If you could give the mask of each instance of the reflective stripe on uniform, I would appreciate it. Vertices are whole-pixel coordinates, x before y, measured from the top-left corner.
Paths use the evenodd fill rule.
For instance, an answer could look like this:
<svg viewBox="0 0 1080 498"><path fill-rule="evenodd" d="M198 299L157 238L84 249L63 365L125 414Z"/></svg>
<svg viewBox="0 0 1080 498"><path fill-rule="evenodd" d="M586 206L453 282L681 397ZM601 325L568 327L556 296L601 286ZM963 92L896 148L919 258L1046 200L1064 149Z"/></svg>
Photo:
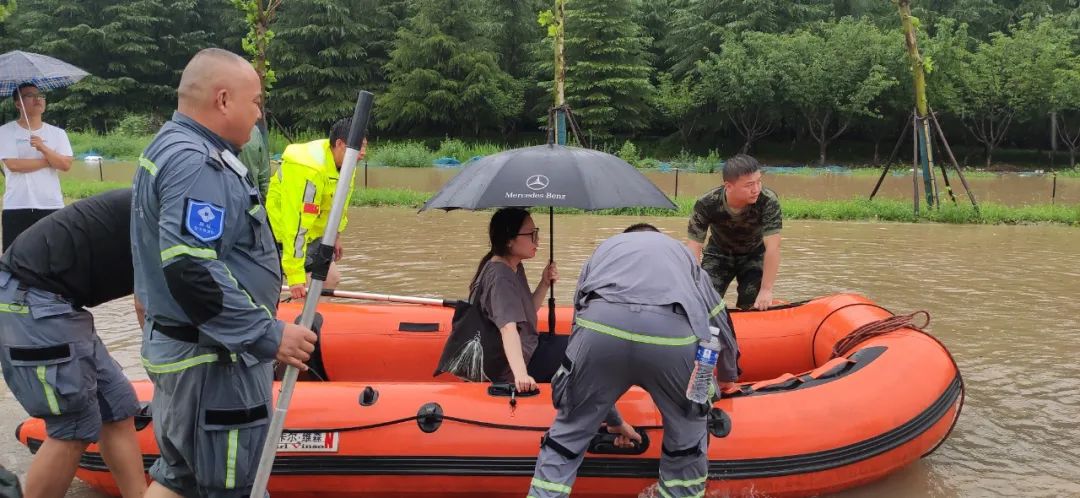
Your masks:
<svg viewBox="0 0 1080 498"><path fill-rule="evenodd" d="M226 466L225 489L235 489L235 483L236 464L238 449L238 429L231 429L228 434L228 444L226 462Z"/></svg>
<svg viewBox="0 0 1080 498"><path fill-rule="evenodd" d="M26 305L18 303L0 303L0 312L13 313L24 314L28 313L28 308Z"/></svg>
<svg viewBox="0 0 1080 498"><path fill-rule="evenodd" d="M299 258L305 257L304 248L306 245L306 235L308 230L301 225L298 229L296 237L294 241L294 257ZM313 203L316 195L316 187L314 183L309 180L306 180L302 203L305 204Z"/></svg>
<svg viewBox="0 0 1080 498"><path fill-rule="evenodd" d="M152 176L156 176L158 171L158 167L151 161L144 156L140 155L138 162L139 166L148 171Z"/></svg>
<svg viewBox="0 0 1080 498"><path fill-rule="evenodd" d="M42 385L44 392L50 411L54 415L61 415L56 397L52 386L48 384L46 378L47 366L43 365L39 365L36 370L37 377Z"/></svg>
<svg viewBox="0 0 1080 498"><path fill-rule="evenodd" d="M205 259L217 259L217 254L214 249L206 248L199 248L182 245L177 245L161 251L161 260L162 262L180 255L187 255L198 258Z"/></svg>
<svg viewBox="0 0 1080 498"><path fill-rule="evenodd" d="M702 477L697 479L687 480L665 480L661 478L661 482L663 486L668 488L677 487L689 487L694 486L701 485L705 483L708 477Z"/></svg>
<svg viewBox="0 0 1080 498"><path fill-rule="evenodd" d="M536 488L559 493L564 493L568 495L571 493L572 488L565 485L542 480L538 478L534 477L531 482L531 486Z"/></svg>
<svg viewBox="0 0 1080 498"><path fill-rule="evenodd" d="M300 228L297 233L296 237L294 241L294 258L301 258L306 256L304 250L306 243L305 237L308 230L304 228Z"/></svg>
<svg viewBox="0 0 1080 498"><path fill-rule="evenodd" d="M256 215L259 211L263 209L262 205L261 204L257 204L248 211L252 216Z"/></svg>
<svg viewBox="0 0 1080 498"><path fill-rule="evenodd" d="M711 310L709 314L710 318L718 315L725 310L725 303L722 302L716 306Z"/></svg>
<svg viewBox="0 0 1080 498"><path fill-rule="evenodd" d="M629 341L655 345L670 346L681 346L691 344L698 342L698 337L691 335L691 336L675 338L650 336L626 331L578 317L575 320L575 324L594 331Z"/></svg>
<svg viewBox="0 0 1080 498"><path fill-rule="evenodd" d="M225 274L227 274L233 285L237 286L242 293L247 297L247 304L252 306L252 308L262 308L262 311L266 311L268 316L273 320L273 312L265 306L256 306L251 294L247 294L247 290L239 283L235 277L232 277L232 272L229 267L225 267Z"/></svg>
<svg viewBox="0 0 1080 498"><path fill-rule="evenodd" d="M153 364L146 357L142 358L142 363L145 369L150 373L160 374L177 373L199 365L216 362L219 358L219 355L215 353L209 353L196 356L175 362L160 364ZM233 353L229 356L233 362L237 361L237 355Z"/></svg>

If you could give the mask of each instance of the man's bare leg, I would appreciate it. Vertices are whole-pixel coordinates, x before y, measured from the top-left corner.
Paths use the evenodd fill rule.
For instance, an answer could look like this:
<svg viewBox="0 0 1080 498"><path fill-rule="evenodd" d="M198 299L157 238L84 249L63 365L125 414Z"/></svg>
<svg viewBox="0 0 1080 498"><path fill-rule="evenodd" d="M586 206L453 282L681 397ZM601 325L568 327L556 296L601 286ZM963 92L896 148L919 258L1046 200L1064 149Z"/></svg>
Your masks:
<svg viewBox="0 0 1080 498"><path fill-rule="evenodd" d="M103 424L102 428L100 445L102 455L116 482L124 498L141 498L146 491L147 487L141 451L138 444L133 417L121 421Z"/></svg>
<svg viewBox="0 0 1080 498"><path fill-rule="evenodd" d="M27 474L24 489L24 498L62 498L69 488L76 471L79 460L88 443L83 441L59 440L47 437L33 459Z"/></svg>

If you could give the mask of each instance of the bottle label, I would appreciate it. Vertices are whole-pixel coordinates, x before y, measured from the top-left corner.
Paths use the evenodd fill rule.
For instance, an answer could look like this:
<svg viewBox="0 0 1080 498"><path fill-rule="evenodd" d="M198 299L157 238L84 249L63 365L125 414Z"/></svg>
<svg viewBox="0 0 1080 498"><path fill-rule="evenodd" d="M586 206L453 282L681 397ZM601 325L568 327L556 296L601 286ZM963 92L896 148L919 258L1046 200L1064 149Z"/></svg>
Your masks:
<svg viewBox="0 0 1080 498"><path fill-rule="evenodd" d="M697 347L696 360L697 362L709 365L716 365L718 358L718 352L707 348L701 347Z"/></svg>

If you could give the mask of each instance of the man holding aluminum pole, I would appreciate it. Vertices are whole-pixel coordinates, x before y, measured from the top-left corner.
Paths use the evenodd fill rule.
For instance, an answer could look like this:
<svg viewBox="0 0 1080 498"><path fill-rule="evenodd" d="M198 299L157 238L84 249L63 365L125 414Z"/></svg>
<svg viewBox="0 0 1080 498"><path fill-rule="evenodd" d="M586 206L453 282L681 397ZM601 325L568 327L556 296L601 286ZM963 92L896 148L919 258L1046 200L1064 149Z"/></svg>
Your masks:
<svg viewBox="0 0 1080 498"><path fill-rule="evenodd" d="M153 480L145 496L152 498L180 496L248 497L255 478L257 454L267 436L271 409L272 359L303 370L317 336L307 328L278 321L275 317L281 279L278 254L256 186L252 184L242 163L235 156L260 114L261 84L251 65L238 55L219 49L206 49L197 53L184 69L178 89L178 109L145 150L134 179L131 229L136 293L146 312L141 359L155 388L152 410L156 439L161 455L148 472Z"/></svg>

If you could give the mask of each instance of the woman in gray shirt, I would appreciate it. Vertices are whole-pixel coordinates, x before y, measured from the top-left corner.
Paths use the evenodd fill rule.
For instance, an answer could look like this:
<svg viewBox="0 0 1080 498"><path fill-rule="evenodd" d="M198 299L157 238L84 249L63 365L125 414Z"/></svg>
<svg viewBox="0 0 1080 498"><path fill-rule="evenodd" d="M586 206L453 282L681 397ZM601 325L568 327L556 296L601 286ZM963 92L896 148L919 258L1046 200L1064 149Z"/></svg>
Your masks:
<svg viewBox="0 0 1080 498"><path fill-rule="evenodd" d="M536 390L536 381L527 371L527 366L538 344L537 313L549 288L559 278L555 262L549 263L543 270L541 280L534 290L530 290L522 261L535 257L539 242L539 231L527 210L519 208L502 208L492 216L489 225L490 250L481 260L470 285L470 293L474 295L485 316L491 320L500 331L508 366L493 382L513 382L519 392Z"/></svg>

